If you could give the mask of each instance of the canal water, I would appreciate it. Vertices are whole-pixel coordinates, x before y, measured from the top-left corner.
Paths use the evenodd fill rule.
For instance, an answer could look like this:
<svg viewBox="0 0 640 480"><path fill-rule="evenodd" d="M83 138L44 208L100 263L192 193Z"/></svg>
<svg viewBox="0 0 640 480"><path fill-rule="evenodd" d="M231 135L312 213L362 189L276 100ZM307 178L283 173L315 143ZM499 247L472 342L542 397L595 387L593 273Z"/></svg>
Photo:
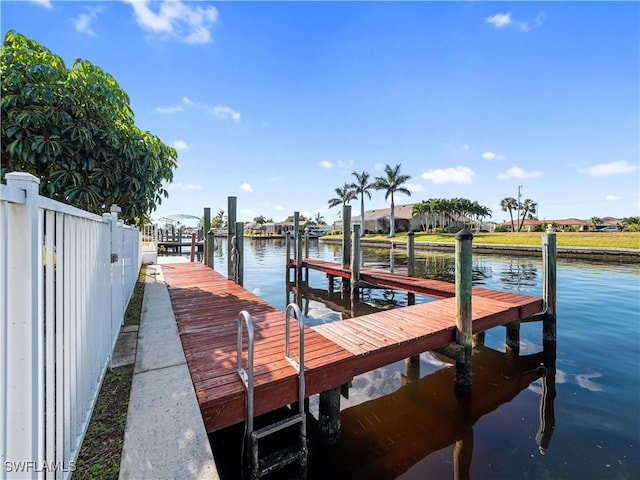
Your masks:
<svg viewBox="0 0 640 480"><path fill-rule="evenodd" d="M404 360L354 378L347 399L341 398L342 433L333 445L322 441L317 433L317 398L311 398L309 421L309 456L308 479L442 479L457 478L488 479L615 479L638 478L640 466L640 267L633 265L558 260L557 276L557 343L555 351L543 352L540 321L522 324L520 352L515 356L505 348L505 328L490 329L481 345L474 350L472 395L468 402L456 398L453 383L454 369L446 358L426 352L420 355L419 369L408 370ZM287 302L296 300L301 304L306 324L312 326L372 311L406 305L407 294L378 289L365 291L362 305L352 306L341 298L337 281L334 295L329 293L326 275L310 270L308 286L295 296L285 285L285 248L282 240L245 240L244 287L284 310ZM509 257L474 255L474 285L542 297L542 258ZM243 426L236 426L210 435L222 480L241 478ZM454 258L450 254L417 252L416 276L454 281ZM365 266L406 273L405 250L363 250ZM341 247L321 243L312 240L309 256L341 263ZM227 272L224 239L215 254L215 270ZM271 474L268 478L297 478L297 469L291 468ZM418 296L415 303L432 300Z"/></svg>

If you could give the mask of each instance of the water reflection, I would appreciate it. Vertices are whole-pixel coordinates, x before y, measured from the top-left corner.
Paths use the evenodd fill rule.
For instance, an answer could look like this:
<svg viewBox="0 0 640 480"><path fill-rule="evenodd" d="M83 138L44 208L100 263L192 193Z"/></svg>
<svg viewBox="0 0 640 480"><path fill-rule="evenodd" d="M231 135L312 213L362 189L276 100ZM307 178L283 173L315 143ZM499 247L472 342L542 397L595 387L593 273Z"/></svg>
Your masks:
<svg viewBox="0 0 640 480"><path fill-rule="evenodd" d="M447 358L431 353L444 367L421 377L420 364L416 357L406 360L406 370L400 374L401 384L394 387L393 374L378 379L374 390L386 392L375 399L368 386L371 381L359 382L379 372L370 372L354 379L352 389L357 396L364 398L341 411L341 434L336 444L323 442L313 415L309 420L310 436L309 479L348 478L387 479L402 476L429 455L446 447L453 446L451 463L455 479L471 478L470 470L473 456L474 436L473 426L482 417L510 402L521 392L538 383L540 395L538 431L535 435L536 446L541 455L547 452L555 426L555 342L545 342L541 352L519 355L519 348L506 347L504 352L484 346L482 334L473 348L473 387L469 396L455 392L455 369ZM363 296L365 302L352 304L349 296L329 289L314 288L304 283L289 283L288 300L297 302L306 316L310 326L406 305L407 294L386 289L369 289ZM517 279L524 284L528 276L537 276L536 266L526 265L507 277L501 276L501 281ZM448 259L438 258L437 265L449 267ZM479 262L478 270L484 273L492 270Z"/></svg>
<svg viewBox="0 0 640 480"><path fill-rule="evenodd" d="M402 376L403 385L394 392L343 410L341 435L336 445L328 446L317 440L317 434L312 436L316 443L310 447L309 478L352 478L383 479L398 478L427 456L453 444L453 479L471 478L470 469L473 456L473 426L482 417L510 401L534 382L541 381L543 386L539 410L539 429L535 436L536 446L542 454L548 450L555 425L553 403L555 396L554 367L553 354L542 352L517 358L479 345L474 352L473 374L474 384L470 396L458 395L453 388L455 372L453 367L448 367L421 378L415 363L407 365L407 373Z"/></svg>

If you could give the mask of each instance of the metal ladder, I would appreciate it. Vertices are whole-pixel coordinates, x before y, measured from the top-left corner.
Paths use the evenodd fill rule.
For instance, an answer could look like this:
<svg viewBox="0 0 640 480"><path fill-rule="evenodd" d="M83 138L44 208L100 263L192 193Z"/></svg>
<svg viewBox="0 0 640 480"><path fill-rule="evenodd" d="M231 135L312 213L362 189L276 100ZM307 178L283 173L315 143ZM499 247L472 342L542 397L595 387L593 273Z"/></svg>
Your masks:
<svg viewBox="0 0 640 480"><path fill-rule="evenodd" d="M249 467L249 474L251 479L257 479L289 464L299 460L301 477L306 478L307 455L306 420L306 415L304 411L305 389L304 368L304 325L299 308L296 304L290 303L287 307L285 313L285 357L297 372L298 378L298 412L284 419L254 431L254 333L253 322L249 313L244 310L239 313L237 321L237 372L246 390L246 434L242 460L244 465L246 453L250 455L251 463ZM299 445L278 451L260 459L259 454L259 440L269 435L290 427L299 424ZM299 361L290 356L290 318L292 314L298 320L299 328ZM247 330L248 336L248 360L247 369L243 368L242 357L242 343L243 323Z"/></svg>

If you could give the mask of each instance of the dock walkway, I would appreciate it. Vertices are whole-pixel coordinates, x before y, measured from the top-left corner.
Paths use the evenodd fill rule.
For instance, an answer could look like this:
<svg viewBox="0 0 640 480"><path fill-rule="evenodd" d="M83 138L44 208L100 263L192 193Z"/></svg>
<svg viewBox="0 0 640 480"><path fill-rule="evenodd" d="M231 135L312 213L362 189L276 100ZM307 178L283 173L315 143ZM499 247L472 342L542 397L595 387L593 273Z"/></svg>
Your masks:
<svg viewBox="0 0 640 480"><path fill-rule="evenodd" d="M244 421L244 388L236 372L237 317L240 310L247 310L255 323L255 410L258 415L297 401L297 375L284 356L285 313L201 263L166 265L162 267L176 319L178 330L206 429L210 432ZM420 353L445 346L455 340L455 303L452 284L389 274L380 271L368 272L363 268L364 275L376 275L376 284L403 289L441 299L432 302L381 312L305 329L305 362L306 396L327 391L347 383L356 375ZM525 319L542 311L542 298L478 288L473 290L473 332L478 333L493 327ZM297 340L291 343L293 356L297 355ZM391 286L390 282L405 282L404 288ZM292 338L297 338L297 328L292 328ZM331 263L332 267L338 272L342 268Z"/></svg>

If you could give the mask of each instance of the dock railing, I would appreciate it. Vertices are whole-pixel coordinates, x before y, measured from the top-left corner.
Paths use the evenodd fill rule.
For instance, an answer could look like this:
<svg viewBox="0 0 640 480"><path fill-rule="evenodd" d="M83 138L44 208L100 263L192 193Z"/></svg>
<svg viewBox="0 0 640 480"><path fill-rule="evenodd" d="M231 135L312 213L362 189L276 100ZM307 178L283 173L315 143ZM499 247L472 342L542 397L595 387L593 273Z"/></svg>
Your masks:
<svg viewBox="0 0 640 480"><path fill-rule="evenodd" d="M140 232L118 221L118 206L113 206L110 213L99 216L38 195L39 179L29 174L15 171L6 175L7 184L0 188L0 478L70 478L104 374L109 365L128 302L136 282L141 263Z"/></svg>

